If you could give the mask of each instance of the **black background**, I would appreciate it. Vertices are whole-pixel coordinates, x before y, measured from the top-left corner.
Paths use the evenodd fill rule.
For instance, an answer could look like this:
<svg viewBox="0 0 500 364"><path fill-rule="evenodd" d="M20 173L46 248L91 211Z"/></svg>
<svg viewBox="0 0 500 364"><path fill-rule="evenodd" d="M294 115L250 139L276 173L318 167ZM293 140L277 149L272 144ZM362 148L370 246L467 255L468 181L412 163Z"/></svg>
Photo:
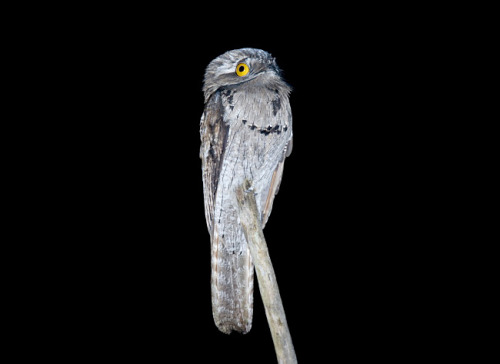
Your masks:
<svg viewBox="0 0 500 364"><path fill-rule="evenodd" d="M275 56L285 79L293 88L290 100L293 114L294 148L285 165L283 180L265 233L299 363L328 362L330 358L416 358L436 343L426 330L430 301L419 293L429 268L419 260L427 251L428 227L437 222L428 216L426 190L432 181L418 173L427 150L418 137L432 128L422 121L424 97L414 80L425 77L420 66L427 61L415 51L415 35L401 25L406 19L388 23L369 16L339 11L334 18L311 23L286 18L280 25L263 18L250 29L249 22L223 25L216 22L195 27L172 15L166 19L149 11L145 17L111 12L91 22L79 20L81 27L72 28L69 23L54 27L55 42L49 35L38 56L46 60L53 72L50 108L54 121L45 123L42 130L51 136L45 144L51 154L38 157L43 167L40 174L44 221L39 233L53 242L38 249L49 258L42 269L50 275L34 281L43 287L37 299L47 305L49 315L42 316L41 334L48 327L55 329L53 343L67 349L68 358L88 357L174 360L178 362L275 363L273 345L258 289L255 293L253 329L246 335L219 333L212 319L210 293L210 243L204 215L201 174L199 122L203 107L202 85L204 70L210 61L227 50L244 47L262 48Z"/></svg>

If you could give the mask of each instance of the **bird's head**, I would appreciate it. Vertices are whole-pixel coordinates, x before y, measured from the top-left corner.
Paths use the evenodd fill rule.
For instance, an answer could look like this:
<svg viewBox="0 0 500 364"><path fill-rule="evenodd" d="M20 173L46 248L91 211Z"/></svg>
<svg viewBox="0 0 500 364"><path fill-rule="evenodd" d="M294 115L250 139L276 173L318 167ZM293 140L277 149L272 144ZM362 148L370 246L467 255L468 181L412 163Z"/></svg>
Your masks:
<svg viewBox="0 0 500 364"><path fill-rule="evenodd" d="M273 83L280 83L283 87L287 87L286 83L281 79L281 72L276 63L275 59L269 53L259 49L249 48L244 48L229 51L216 58L207 66L205 73L203 91L207 101L216 90L222 87L234 86L250 82L259 84L264 86Z"/></svg>

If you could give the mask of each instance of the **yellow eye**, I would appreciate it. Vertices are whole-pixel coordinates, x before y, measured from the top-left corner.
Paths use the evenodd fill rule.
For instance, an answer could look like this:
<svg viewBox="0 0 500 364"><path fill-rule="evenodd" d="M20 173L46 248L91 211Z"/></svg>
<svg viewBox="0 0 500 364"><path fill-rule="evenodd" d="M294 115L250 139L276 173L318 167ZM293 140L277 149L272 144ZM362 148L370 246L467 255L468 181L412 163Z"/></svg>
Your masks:
<svg viewBox="0 0 500 364"><path fill-rule="evenodd" d="M241 77L247 75L249 71L249 67L244 63L239 63L236 67L236 74Z"/></svg>

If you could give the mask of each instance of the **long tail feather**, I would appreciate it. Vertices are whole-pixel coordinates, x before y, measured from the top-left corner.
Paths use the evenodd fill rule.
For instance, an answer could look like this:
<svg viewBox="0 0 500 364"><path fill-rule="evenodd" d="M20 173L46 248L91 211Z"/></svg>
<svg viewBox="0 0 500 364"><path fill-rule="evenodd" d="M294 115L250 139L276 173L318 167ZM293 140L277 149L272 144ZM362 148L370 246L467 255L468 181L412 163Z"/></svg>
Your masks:
<svg viewBox="0 0 500 364"><path fill-rule="evenodd" d="M223 238L219 236L215 227L212 239L212 304L214 320L220 331L228 334L232 331L237 331L243 333L247 333L251 329L253 310L254 268L244 235L241 233L241 239L240 244L245 248L238 252L228 250Z"/></svg>

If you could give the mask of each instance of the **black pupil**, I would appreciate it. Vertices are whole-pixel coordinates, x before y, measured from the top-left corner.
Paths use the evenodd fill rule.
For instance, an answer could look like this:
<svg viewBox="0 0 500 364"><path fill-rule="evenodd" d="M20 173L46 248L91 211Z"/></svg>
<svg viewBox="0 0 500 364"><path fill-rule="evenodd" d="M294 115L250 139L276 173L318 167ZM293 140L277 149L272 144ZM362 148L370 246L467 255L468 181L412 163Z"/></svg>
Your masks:
<svg viewBox="0 0 500 364"><path fill-rule="evenodd" d="M241 65L238 70L239 70L239 71L241 74L244 70L245 69L243 65Z"/></svg>

